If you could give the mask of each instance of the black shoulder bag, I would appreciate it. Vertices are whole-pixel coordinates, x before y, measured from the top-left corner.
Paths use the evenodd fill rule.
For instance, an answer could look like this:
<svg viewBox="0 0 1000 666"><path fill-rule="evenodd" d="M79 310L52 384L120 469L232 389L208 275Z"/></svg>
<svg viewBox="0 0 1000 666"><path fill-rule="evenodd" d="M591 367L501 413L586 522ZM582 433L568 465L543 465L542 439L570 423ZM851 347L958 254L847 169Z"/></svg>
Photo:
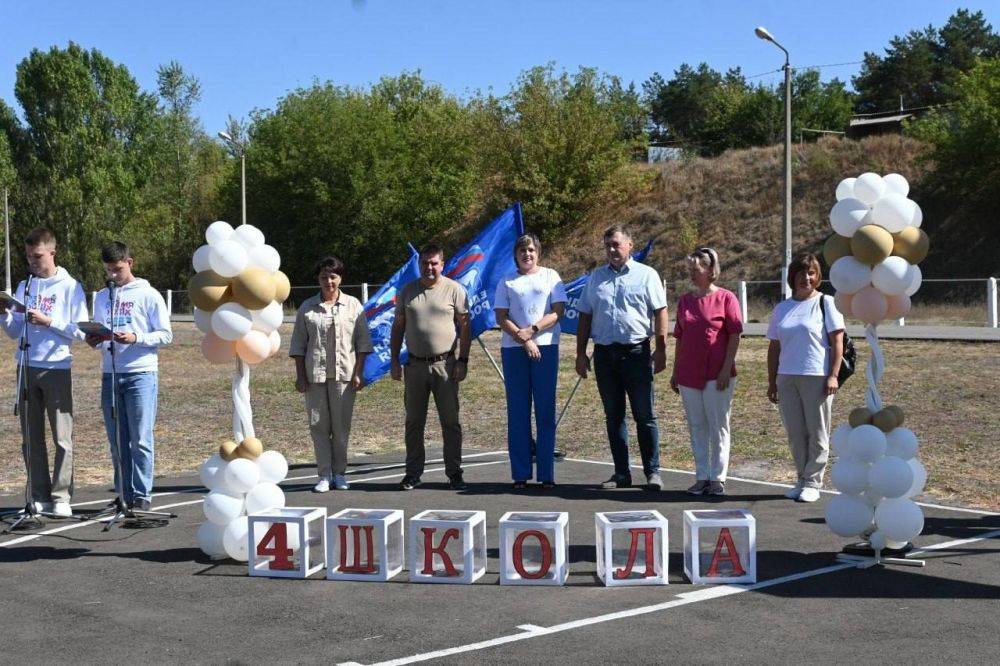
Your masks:
<svg viewBox="0 0 1000 666"><path fill-rule="evenodd" d="M852 339L847 333L845 324L843 343L843 356L837 378L841 387L856 371L857 352ZM826 330L825 311L825 295L821 294L820 299L820 307L823 326L823 331L829 342L829 336Z"/></svg>

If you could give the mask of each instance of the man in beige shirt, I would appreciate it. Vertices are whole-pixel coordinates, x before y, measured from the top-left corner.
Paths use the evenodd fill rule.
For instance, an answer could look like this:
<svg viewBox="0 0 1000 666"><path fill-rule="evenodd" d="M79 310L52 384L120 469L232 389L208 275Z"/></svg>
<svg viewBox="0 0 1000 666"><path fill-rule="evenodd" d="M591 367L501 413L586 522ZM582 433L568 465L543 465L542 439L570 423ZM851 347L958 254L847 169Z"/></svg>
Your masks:
<svg viewBox="0 0 1000 666"><path fill-rule="evenodd" d="M332 486L345 491L349 486L346 480L347 450L356 393L363 385L362 377L365 357L374 350L361 302L339 290L345 266L335 257L326 257L317 264L316 272L321 292L306 300L298 310L292 335L289 354L296 363L296 390L304 394L317 463L318 480L314 492L327 492Z"/></svg>
<svg viewBox="0 0 1000 666"><path fill-rule="evenodd" d="M443 275L444 255L440 246L431 244L424 247L420 254L421 277L403 287L398 297L390 344L391 352L391 377L398 381L404 379L406 466L406 473L400 485L403 490L411 490L420 484L425 462L424 434L430 395L433 394L442 428L445 468L452 489L465 489L461 466L462 429L459 420L458 384L466 377L470 342L470 323L466 291L463 286ZM404 338L407 346L408 358L405 374L400 362L400 353Z"/></svg>

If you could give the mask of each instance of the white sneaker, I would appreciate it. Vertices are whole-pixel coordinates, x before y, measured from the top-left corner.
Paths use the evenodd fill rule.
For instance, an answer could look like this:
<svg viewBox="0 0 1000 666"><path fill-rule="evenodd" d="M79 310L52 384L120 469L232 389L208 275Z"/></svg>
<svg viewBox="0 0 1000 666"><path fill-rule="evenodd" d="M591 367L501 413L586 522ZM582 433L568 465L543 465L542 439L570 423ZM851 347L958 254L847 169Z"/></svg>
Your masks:
<svg viewBox="0 0 1000 666"><path fill-rule="evenodd" d="M819 489L811 487L803 487L796 501L809 503L814 502L820 499L820 493Z"/></svg>
<svg viewBox="0 0 1000 666"><path fill-rule="evenodd" d="M320 477L319 482L314 486L313 491L315 493L324 493L329 492L330 488L330 479L327 477Z"/></svg>
<svg viewBox="0 0 1000 666"><path fill-rule="evenodd" d="M52 513L60 517L72 517L73 513L70 504L67 502L61 501L57 501L53 504Z"/></svg>
<svg viewBox="0 0 1000 666"><path fill-rule="evenodd" d="M349 484L346 479L344 475L335 475L333 478L333 483L334 487L338 490L349 490Z"/></svg>
<svg viewBox="0 0 1000 666"><path fill-rule="evenodd" d="M800 495L802 491L801 487L796 486L796 487L791 488L784 493L784 496L789 499L798 500Z"/></svg>

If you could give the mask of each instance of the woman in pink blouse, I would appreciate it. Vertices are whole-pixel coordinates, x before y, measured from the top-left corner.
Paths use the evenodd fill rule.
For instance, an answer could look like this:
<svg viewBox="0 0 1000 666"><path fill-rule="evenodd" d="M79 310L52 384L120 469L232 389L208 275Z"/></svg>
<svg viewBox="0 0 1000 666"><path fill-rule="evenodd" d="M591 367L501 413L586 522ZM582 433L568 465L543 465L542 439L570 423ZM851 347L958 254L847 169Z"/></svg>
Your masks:
<svg viewBox="0 0 1000 666"><path fill-rule="evenodd" d="M733 293L714 284L719 276L719 259L715 250L703 246L687 257L690 278L695 288L681 297L677 307L674 334L676 339L671 388L681 396L688 423L691 444L696 466L696 483L687 490L691 494L724 496L730 448L730 414L736 374L735 359L743 326L738 300Z"/></svg>

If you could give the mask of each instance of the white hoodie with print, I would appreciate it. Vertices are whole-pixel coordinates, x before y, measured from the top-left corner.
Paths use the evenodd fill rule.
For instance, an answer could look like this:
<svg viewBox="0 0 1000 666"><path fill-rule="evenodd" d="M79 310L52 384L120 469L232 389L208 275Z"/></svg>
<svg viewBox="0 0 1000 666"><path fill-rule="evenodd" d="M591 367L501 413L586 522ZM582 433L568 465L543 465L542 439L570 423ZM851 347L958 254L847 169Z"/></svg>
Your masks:
<svg viewBox="0 0 1000 666"><path fill-rule="evenodd" d="M75 323L89 319L85 294L81 285L62 267L57 267L55 274L48 278L31 278L27 296L25 292L26 281L20 282L13 295L30 309L38 309L52 319L50 327L27 323L28 365L35 368L54 369L70 369L72 361L71 343L75 340L83 340L85 336ZM10 338L19 340L25 328L25 314L9 310L0 319L0 324ZM20 344L15 351L15 359L20 362Z"/></svg>
<svg viewBox="0 0 1000 666"><path fill-rule="evenodd" d="M134 333L137 341L131 345L108 342L102 343L103 355L103 372L108 373L112 372L111 345L114 344L115 360L114 368L116 373L153 372L158 370L158 347L172 343L172 333L169 314L163 298L145 279L137 278L115 290L113 295L106 288L97 293L95 304L95 319L117 333Z"/></svg>

